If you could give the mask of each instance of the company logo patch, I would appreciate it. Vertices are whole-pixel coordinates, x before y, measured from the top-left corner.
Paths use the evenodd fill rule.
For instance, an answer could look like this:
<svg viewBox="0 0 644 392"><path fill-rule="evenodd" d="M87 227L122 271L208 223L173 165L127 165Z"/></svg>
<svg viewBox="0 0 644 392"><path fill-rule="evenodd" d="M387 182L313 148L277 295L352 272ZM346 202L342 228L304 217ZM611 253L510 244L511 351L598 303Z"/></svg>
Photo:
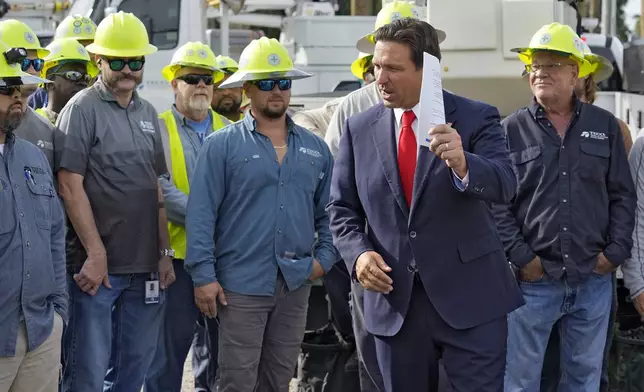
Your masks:
<svg viewBox="0 0 644 392"><path fill-rule="evenodd" d="M276 66L280 64L280 57L276 54L270 54L268 57L268 63L273 66Z"/></svg>
<svg viewBox="0 0 644 392"><path fill-rule="evenodd" d="M299 152L309 155L314 157L319 158L321 157L321 153L318 151L303 147L299 147Z"/></svg>
<svg viewBox="0 0 644 392"><path fill-rule="evenodd" d="M145 121L141 120L140 123L140 127L143 132L155 133L155 128L153 123L149 121Z"/></svg>
<svg viewBox="0 0 644 392"><path fill-rule="evenodd" d="M604 133L600 132L588 131L583 131L580 136L583 138L586 138L598 140L604 140L608 139L608 136Z"/></svg>
<svg viewBox="0 0 644 392"><path fill-rule="evenodd" d="M53 149L53 143L52 143L48 141L38 140L37 143L36 143L39 148L44 149Z"/></svg>

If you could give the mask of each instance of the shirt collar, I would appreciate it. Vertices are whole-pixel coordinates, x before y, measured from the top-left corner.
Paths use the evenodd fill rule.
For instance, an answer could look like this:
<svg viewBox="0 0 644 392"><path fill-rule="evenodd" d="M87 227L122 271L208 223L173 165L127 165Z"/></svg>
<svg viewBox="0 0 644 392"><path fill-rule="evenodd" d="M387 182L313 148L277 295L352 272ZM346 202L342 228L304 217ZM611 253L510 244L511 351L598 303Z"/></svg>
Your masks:
<svg viewBox="0 0 644 392"><path fill-rule="evenodd" d="M92 87L96 90L100 98L104 101L113 102L117 102L116 98L112 92L108 88L104 83L101 76L100 75ZM141 100L136 89L133 92L131 104L133 104L137 107L139 107L141 103Z"/></svg>
<svg viewBox="0 0 644 392"><path fill-rule="evenodd" d="M185 126L187 123L188 118L181 113L180 113L176 107L176 103L171 106L171 110L174 115L176 119L178 119L181 124ZM213 121L212 116L214 111L210 110L209 110L208 114L210 118L211 121Z"/></svg>
<svg viewBox="0 0 644 392"><path fill-rule="evenodd" d="M405 111L410 110L408 109L399 108L395 108L393 109L396 120L396 125L401 126L402 121L402 117ZM419 103L410 109L413 111L413 112L417 120L419 117L420 110L419 106Z"/></svg>
<svg viewBox="0 0 644 392"><path fill-rule="evenodd" d="M537 102L536 97L533 96L531 104L527 107L534 120L546 117L545 116L545 111L543 107ZM574 105L574 114L579 115L581 109L582 103L575 95L573 95Z"/></svg>
<svg viewBox="0 0 644 392"><path fill-rule="evenodd" d="M256 127L256 121L250 109L246 113L241 120L245 126L253 132L257 132ZM298 134L299 132L295 123L287 113L286 115L286 120L287 128L290 133Z"/></svg>

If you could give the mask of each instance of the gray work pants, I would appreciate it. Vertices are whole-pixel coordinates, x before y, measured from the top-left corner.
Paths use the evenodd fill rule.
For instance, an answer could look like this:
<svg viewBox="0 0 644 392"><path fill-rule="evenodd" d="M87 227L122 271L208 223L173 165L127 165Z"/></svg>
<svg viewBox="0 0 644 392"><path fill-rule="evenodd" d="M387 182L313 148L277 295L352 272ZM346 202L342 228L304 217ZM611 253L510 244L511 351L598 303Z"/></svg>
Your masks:
<svg viewBox="0 0 644 392"><path fill-rule="evenodd" d="M294 291L289 292L282 277L279 273L274 296L270 297L244 295L225 291L227 306L220 306L218 311L219 323L219 353L218 358L220 377L219 392L288 392L290 382L293 376L305 330L309 296L311 285L306 284Z"/></svg>

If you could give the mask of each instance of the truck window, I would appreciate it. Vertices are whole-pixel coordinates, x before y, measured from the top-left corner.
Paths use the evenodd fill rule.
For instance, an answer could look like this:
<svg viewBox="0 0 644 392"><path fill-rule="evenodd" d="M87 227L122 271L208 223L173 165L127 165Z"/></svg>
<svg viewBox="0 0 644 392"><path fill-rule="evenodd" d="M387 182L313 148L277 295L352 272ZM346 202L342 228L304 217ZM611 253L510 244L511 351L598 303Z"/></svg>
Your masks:
<svg viewBox="0 0 644 392"><path fill-rule="evenodd" d="M123 0L117 9L132 13L138 17L145 25L148 31L151 44L156 46L159 50L169 50L177 47L179 40L179 31L180 23L179 12L181 0Z"/></svg>

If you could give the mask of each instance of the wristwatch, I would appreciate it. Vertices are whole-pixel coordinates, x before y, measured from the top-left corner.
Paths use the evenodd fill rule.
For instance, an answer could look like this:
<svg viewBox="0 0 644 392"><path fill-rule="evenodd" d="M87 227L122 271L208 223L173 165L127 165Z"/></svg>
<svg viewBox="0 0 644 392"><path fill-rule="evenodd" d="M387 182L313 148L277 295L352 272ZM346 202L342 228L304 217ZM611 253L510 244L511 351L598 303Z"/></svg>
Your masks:
<svg viewBox="0 0 644 392"><path fill-rule="evenodd" d="M166 257L174 258L175 256L175 251L172 249L161 249L160 252L160 256L163 257L168 256Z"/></svg>

